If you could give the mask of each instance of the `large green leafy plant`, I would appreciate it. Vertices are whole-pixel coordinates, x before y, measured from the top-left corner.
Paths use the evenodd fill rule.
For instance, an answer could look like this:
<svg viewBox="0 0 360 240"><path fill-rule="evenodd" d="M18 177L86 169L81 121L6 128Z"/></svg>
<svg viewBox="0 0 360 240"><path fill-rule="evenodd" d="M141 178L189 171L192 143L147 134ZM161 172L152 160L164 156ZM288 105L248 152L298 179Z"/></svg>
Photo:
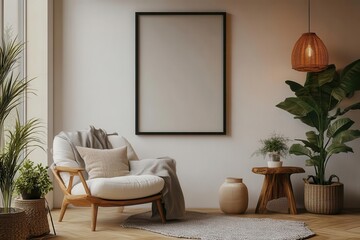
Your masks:
<svg viewBox="0 0 360 240"><path fill-rule="evenodd" d="M320 72L312 73L308 73L306 79L304 86L289 80L285 82L290 86L290 89L295 93L295 97L291 97L287 98L276 106L290 113L307 125L315 129L306 133L306 140L300 139L295 139L301 143L292 144L289 151L291 154L307 156L306 165L315 167L315 176L312 176L314 183L324 185L331 184L332 179L336 175L331 175L327 180L325 175L328 162L331 157L335 154L349 152L354 152L346 143L360 137L360 130L354 130L350 129L354 122L349 118L343 115L349 111L360 109L360 102L358 102L346 107L338 106L345 98L353 95L355 91L360 90L360 58L347 66L339 73L336 70L335 65L329 65L328 68Z"/></svg>
<svg viewBox="0 0 360 240"><path fill-rule="evenodd" d="M30 120L22 124L18 114L15 114L15 121L10 128L6 130L5 138L0 137L0 189L2 197L3 207L3 212L10 212L12 196L14 190L16 173L17 173L22 163L27 156L31 151L24 151L27 147L34 146L39 146L40 141L37 134L39 127L39 121L35 119ZM3 38L0 44L0 134L3 135L4 123L7 118L14 119L13 114L10 114L21 102L24 93L27 89L29 81L25 79L21 79L18 75L14 74L14 69L23 49L23 43L18 43L16 39Z"/></svg>

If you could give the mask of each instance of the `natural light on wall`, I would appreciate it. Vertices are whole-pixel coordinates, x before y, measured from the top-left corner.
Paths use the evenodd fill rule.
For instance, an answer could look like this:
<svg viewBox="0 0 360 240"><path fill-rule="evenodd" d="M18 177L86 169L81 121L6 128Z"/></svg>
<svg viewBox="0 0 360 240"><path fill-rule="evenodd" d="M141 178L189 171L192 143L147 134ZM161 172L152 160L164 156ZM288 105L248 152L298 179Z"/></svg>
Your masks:
<svg viewBox="0 0 360 240"><path fill-rule="evenodd" d="M20 43L25 41L24 36L25 29L24 28L24 5L22 0L0 0L1 8L1 35L5 37L10 34L10 37L16 37ZM16 109L11 112L9 117L7 117L4 123L4 130L11 128L15 120L17 112L20 117L21 121L23 121L25 116L24 113L24 102ZM19 74L19 79L23 79L25 74L24 75L25 70L24 53L23 51L19 60L13 74ZM4 131L1 131L1 134L4 134ZM3 141L0 142L3 143Z"/></svg>
<svg viewBox="0 0 360 240"><path fill-rule="evenodd" d="M45 151L38 149L32 152L29 158L36 163L41 163L48 166L52 158L51 152L52 140L52 106L53 88L52 65L52 14L53 0L39 1L15 0L0 0L0 35L9 30L13 37L17 37L18 42L25 42L23 54L19 60L17 67L17 74L19 74L19 79L27 78L32 80L30 84L30 89L36 94L28 94L23 98L23 102L17 110L19 114L20 118L23 122L36 117L40 120L44 130L43 139ZM14 119L7 118L7 122L4 123L5 129L10 127ZM52 194L46 196L51 207L52 205ZM16 117L16 110L12 114L12 118ZM0 136L3 136L3 131L1 131Z"/></svg>

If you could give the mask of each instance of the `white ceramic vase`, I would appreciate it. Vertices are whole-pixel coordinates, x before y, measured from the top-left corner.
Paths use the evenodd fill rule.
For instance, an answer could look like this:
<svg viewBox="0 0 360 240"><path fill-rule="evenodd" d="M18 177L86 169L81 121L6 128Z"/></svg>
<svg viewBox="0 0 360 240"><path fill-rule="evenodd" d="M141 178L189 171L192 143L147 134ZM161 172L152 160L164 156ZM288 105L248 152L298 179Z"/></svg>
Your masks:
<svg viewBox="0 0 360 240"><path fill-rule="evenodd" d="M281 161L267 161L267 164L269 168L273 168L282 167L283 162Z"/></svg>
<svg viewBox="0 0 360 240"><path fill-rule="evenodd" d="M222 184L219 190L219 202L221 211L228 214L239 214L243 213L247 210L248 204L248 190L245 184L243 183L241 178L226 178L225 182Z"/></svg>
<svg viewBox="0 0 360 240"><path fill-rule="evenodd" d="M267 164L269 168L273 168L282 167L282 163L284 162L280 161L281 157L279 153L277 152L268 152L267 155Z"/></svg>

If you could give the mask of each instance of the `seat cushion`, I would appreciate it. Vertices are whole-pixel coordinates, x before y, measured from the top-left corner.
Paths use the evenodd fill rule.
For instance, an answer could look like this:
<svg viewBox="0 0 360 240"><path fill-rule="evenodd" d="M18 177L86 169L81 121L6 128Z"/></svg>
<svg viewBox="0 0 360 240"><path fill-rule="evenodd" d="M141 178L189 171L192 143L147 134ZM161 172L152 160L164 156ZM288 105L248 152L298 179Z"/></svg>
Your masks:
<svg viewBox="0 0 360 240"><path fill-rule="evenodd" d="M159 193L163 189L164 185L164 180L157 176L149 175L145 175L137 176L130 175L126 176L117 177L109 178L99 178L91 179L86 181L90 190L92 196L98 197L100 198L114 200L127 200L145 197L153 195ZM72 189L72 194L77 195L86 194L82 184L78 182Z"/></svg>

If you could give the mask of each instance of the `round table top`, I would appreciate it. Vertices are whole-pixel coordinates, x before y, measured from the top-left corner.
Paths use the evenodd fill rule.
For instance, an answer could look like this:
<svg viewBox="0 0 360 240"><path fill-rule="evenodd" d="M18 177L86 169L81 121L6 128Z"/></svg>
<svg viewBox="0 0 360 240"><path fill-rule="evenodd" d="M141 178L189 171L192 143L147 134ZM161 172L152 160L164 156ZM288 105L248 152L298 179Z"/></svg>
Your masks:
<svg viewBox="0 0 360 240"><path fill-rule="evenodd" d="M261 174L265 175L270 174L287 174L300 173L304 173L305 171L303 168L299 167L287 166L285 166L281 167L274 168L262 167L254 167L251 171L257 174Z"/></svg>

